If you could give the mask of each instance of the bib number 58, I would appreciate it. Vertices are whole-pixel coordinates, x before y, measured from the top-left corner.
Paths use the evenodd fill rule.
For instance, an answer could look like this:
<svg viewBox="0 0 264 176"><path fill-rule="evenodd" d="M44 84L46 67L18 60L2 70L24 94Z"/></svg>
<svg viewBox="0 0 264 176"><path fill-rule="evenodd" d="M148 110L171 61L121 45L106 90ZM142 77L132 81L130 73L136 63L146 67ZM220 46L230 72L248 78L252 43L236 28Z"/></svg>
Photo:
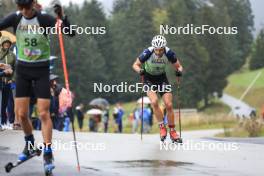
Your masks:
<svg viewBox="0 0 264 176"><path fill-rule="evenodd" d="M26 46L30 46L34 47L37 46L37 39L33 38L32 39L28 38L25 38L25 40Z"/></svg>

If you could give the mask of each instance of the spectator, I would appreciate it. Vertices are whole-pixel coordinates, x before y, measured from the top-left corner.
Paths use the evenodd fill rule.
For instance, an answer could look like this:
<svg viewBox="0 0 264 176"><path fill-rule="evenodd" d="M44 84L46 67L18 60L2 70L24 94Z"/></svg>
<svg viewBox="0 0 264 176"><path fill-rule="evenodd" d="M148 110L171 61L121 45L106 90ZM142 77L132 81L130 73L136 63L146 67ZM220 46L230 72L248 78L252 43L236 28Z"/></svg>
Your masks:
<svg viewBox="0 0 264 176"><path fill-rule="evenodd" d="M18 121L15 117L14 107L15 91L15 82L12 82L11 85L11 92L8 99L7 112L8 119L14 119L13 129L16 130L18 130L17 126L18 122Z"/></svg>
<svg viewBox="0 0 264 176"><path fill-rule="evenodd" d="M81 132L83 128L84 113L83 112L84 105L82 104L81 104L80 105L76 107L77 117L79 128Z"/></svg>
<svg viewBox="0 0 264 176"><path fill-rule="evenodd" d="M149 108L145 107L143 109L143 133L149 133L151 129L151 124L150 126L151 120L151 112ZM142 113L141 114L142 116Z"/></svg>
<svg viewBox="0 0 264 176"><path fill-rule="evenodd" d="M264 121L264 105L263 105L261 113L263 121Z"/></svg>
<svg viewBox="0 0 264 176"><path fill-rule="evenodd" d="M13 75L15 60L15 56L10 50L12 43L9 38L5 37L1 37L0 48L0 65L1 63L0 70L0 92L1 120L2 127L5 129L11 129L13 125L14 121L14 117L9 118L9 124L11 125L7 125L7 113L6 113L9 95L11 91L11 82Z"/></svg>
<svg viewBox="0 0 264 176"><path fill-rule="evenodd" d="M133 122L132 133L137 133L139 125L140 125L141 121L141 117L140 112L141 114L141 110L138 106L136 109L134 109L133 115L134 113L133 118L134 116Z"/></svg>
<svg viewBox="0 0 264 176"><path fill-rule="evenodd" d="M104 132L107 133L108 131L109 116L109 107L107 107L103 112L103 118L104 128Z"/></svg>
<svg viewBox="0 0 264 176"><path fill-rule="evenodd" d="M114 117L115 122L117 126L117 128L116 132L122 133L123 129L122 122L122 118L124 114L124 111L120 103L117 103L115 108L114 109L113 115Z"/></svg>
<svg viewBox="0 0 264 176"><path fill-rule="evenodd" d="M1 103L1 123L4 129L12 129L15 117L14 116L10 116L9 121L9 125L7 125L7 117L8 119L7 112L7 108L9 97L12 92L11 85L13 81L14 70L16 57L12 51L10 49L12 45L12 44L11 40L7 37L1 37L1 40L0 45L1 43L0 53L1 73L1 86L0 97Z"/></svg>
<svg viewBox="0 0 264 176"><path fill-rule="evenodd" d="M150 128L152 128L153 124L153 109L150 103L149 105L148 103L147 108L149 109L150 113Z"/></svg>
<svg viewBox="0 0 264 176"><path fill-rule="evenodd" d="M63 130L64 124L63 126L64 122L63 123L65 115L66 114L60 114L59 111L59 95L62 89L62 87L61 85L57 83L57 81L59 77L57 75L51 74L50 77L50 82L51 96L51 100L50 109L51 117L53 124L53 128L58 130L61 131Z"/></svg>
<svg viewBox="0 0 264 176"><path fill-rule="evenodd" d="M134 110L134 117L133 128L132 132L135 133L138 131L138 128L141 123L143 123L143 133L149 133L151 128L150 127L151 116L151 112L149 108L148 107L144 107L143 110L143 122L141 121L142 117L142 107L139 107Z"/></svg>
<svg viewBox="0 0 264 176"><path fill-rule="evenodd" d="M70 130L70 128L71 120L68 112L67 111L65 118L64 116L63 129L64 132L69 132Z"/></svg>
<svg viewBox="0 0 264 176"><path fill-rule="evenodd" d="M97 114L99 115L91 115L89 119L89 130L92 132L98 132L98 128L99 124L101 121L101 115Z"/></svg>

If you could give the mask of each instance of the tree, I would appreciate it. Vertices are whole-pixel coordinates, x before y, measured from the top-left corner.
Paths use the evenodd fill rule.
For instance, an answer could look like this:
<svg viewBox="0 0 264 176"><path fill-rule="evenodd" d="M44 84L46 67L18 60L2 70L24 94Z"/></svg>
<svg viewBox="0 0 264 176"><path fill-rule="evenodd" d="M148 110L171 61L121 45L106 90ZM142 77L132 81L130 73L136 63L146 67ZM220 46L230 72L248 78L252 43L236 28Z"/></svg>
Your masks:
<svg viewBox="0 0 264 176"><path fill-rule="evenodd" d="M153 7L153 1L149 0L140 0L128 1L126 2L121 0L116 2L111 22L111 34L113 38L113 51L114 55L112 60L113 64L112 70L115 76L114 78L115 82L126 82L134 84L140 81L139 76L132 69L132 65L135 60L138 56L143 50L145 48L149 47L152 38L155 33L153 25L152 11ZM116 94L116 100L121 99L124 101L135 99L135 94L129 93L127 94ZM124 9L119 7L125 7ZM140 94L137 95L140 96Z"/></svg>
<svg viewBox="0 0 264 176"><path fill-rule="evenodd" d="M252 54L252 56L250 62L250 69L252 70L259 69L264 67L264 29L262 29L257 37L257 38L253 46L252 51L253 49Z"/></svg>

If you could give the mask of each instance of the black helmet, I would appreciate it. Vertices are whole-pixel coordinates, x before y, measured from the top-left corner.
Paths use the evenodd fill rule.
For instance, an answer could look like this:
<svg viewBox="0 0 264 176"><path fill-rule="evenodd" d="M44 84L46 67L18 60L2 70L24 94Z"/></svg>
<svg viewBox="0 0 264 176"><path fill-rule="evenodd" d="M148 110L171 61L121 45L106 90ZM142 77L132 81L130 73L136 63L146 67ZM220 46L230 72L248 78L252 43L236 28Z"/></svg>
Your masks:
<svg viewBox="0 0 264 176"><path fill-rule="evenodd" d="M34 0L15 0L16 4L19 5L23 5L21 6L25 5L29 5L32 4Z"/></svg>

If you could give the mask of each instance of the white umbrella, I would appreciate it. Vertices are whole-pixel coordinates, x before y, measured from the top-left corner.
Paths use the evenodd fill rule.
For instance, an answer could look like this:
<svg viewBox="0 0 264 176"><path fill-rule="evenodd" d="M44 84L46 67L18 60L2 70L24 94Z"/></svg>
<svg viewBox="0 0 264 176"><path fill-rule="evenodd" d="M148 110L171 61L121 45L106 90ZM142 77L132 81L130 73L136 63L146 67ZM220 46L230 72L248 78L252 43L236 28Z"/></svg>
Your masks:
<svg viewBox="0 0 264 176"><path fill-rule="evenodd" d="M103 112L101 110L97 109L91 109L86 112L88 115L101 115Z"/></svg>
<svg viewBox="0 0 264 176"><path fill-rule="evenodd" d="M145 97L147 96L143 97L143 104L151 104L151 102L149 98L150 97ZM137 100L137 103L142 103L142 98L141 98Z"/></svg>

